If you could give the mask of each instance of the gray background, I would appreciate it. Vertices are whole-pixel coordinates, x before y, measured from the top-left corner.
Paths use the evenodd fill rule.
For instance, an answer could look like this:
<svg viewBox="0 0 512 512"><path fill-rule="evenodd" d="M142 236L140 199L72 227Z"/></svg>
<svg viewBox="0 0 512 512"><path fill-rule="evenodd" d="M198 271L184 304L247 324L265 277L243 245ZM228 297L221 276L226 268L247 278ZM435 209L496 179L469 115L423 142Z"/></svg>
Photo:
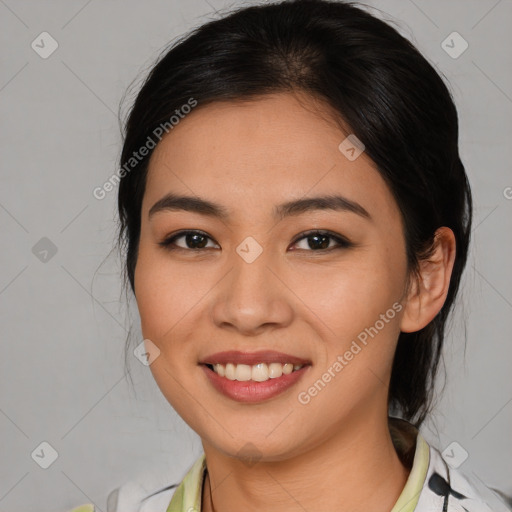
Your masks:
<svg viewBox="0 0 512 512"><path fill-rule="evenodd" d="M0 0L2 57L0 77L1 158L0 221L2 243L0 281L0 329L3 355L0 359L0 511L62 511L90 501L104 512L108 491L147 472L158 473L164 482L178 482L201 450L198 438L166 403L148 369L131 356L132 388L124 373L123 346L133 319L133 346L141 341L134 303L126 305L120 292L119 265L115 253L109 255L115 236L115 190L100 202L91 193L114 173L120 145L117 111L122 96L132 80L149 68L163 46L192 27L220 15L214 11L231 5L220 0L73 1ZM463 288L463 306L457 310L446 352L447 377L445 392L423 434L442 450L455 441L455 457L470 454L460 468L482 480L512 494L512 370L512 281L512 182L511 163L512 64L511 0L383 0L369 3L385 12L378 15L397 23L399 28L448 79L460 114L460 149L475 195L474 241ZM470 44L459 58L452 58L440 44L455 30ZM50 57L43 59L30 45L46 30L60 45ZM59 455L47 470L35 462L48 461L50 451L39 445L46 440ZM49 243L49 238L58 251L53 255ZM460 40L448 44L460 49ZM468 334L464 349L464 325Z"/></svg>

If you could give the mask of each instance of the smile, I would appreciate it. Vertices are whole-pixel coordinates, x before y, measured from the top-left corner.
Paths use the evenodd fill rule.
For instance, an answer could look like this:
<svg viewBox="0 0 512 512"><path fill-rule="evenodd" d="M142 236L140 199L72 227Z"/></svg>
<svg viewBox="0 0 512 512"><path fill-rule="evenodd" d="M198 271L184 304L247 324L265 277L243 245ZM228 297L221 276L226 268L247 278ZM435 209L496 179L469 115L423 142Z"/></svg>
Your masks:
<svg viewBox="0 0 512 512"><path fill-rule="evenodd" d="M295 371L299 370L305 365L294 365L290 363L280 364L282 363L259 363L255 365L239 364L229 363L225 365L221 364L209 365L210 369L220 376L232 381L247 381L264 382L270 379L280 378L283 375L288 375Z"/></svg>
<svg viewBox="0 0 512 512"><path fill-rule="evenodd" d="M254 403L261 402L277 396L289 389L300 380L311 365L309 361L294 356L273 351L263 351L251 353L234 351L229 351L211 355L199 363L213 388L226 397L239 402Z"/></svg>

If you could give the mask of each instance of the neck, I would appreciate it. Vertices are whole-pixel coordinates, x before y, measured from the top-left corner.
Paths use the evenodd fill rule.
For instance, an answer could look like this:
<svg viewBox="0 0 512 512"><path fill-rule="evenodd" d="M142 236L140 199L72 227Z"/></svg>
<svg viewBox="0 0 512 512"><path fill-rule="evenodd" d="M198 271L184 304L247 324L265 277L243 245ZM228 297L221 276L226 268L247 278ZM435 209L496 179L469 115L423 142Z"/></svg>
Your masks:
<svg viewBox="0 0 512 512"><path fill-rule="evenodd" d="M264 458L253 465L249 465L235 458L224 455L203 440L208 472L203 491L202 510L206 512L233 512L241 510L252 512L263 510L285 512L308 510L365 512L369 510L387 512L393 508L406 482L409 470L402 465L393 445L385 416L377 429L375 421L355 422L351 425L345 425L323 443L304 453L279 461L265 461Z"/></svg>

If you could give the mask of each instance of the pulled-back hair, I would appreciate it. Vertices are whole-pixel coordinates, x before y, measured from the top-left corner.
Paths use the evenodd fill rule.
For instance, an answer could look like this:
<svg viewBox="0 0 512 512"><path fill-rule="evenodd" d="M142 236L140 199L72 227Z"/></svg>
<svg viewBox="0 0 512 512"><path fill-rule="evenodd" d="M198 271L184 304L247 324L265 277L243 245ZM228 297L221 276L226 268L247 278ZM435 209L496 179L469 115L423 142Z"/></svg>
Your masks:
<svg viewBox="0 0 512 512"><path fill-rule="evenodd" d="M168 124L171 117L193 97L200 107L218 101L243 101L278 92L304 92L327 103L343 123L365 146L365 150L388 185L402 214L410 275L415 275L420 260L429 256L437 227L446 226L453 230L456 240L456 256L447 298L441 310L429 324L418 332L400 334L394 360L389 391L389 407L419 426L428 414L432 403L434 383L445 335L445 325L455 299L467 257L472 215L471 191L458 149L458 116L451 94L439 74L410 42L389 25L352 3L321 0L297 0L238 9L219 19L207 22L173 44L151 70L135 100L125 125L121 164L127 162L137 150L145 145L157 127ZM124 258L124 275L134 292L134 279L141 225L141 210L151 149L120 181L118 197L119 225L119 242Z"/></svg>

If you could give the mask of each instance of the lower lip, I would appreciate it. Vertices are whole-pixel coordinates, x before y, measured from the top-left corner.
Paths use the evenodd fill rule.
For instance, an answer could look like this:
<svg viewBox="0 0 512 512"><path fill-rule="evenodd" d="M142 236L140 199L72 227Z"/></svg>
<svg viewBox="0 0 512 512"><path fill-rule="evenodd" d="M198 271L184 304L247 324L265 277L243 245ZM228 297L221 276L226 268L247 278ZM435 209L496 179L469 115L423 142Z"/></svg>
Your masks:
<svg viewBox="0 0 512 512"><path fill-rule="evenodd" d="M215 389L227 397L238 402L253 403L264 401L274 397L282 393L290 388L300 380L310 365L305 365L302 368L291 373L280 377L261 382L251 381L233 381L219 375L205 365L201 365L209 380Z"/></svg>

